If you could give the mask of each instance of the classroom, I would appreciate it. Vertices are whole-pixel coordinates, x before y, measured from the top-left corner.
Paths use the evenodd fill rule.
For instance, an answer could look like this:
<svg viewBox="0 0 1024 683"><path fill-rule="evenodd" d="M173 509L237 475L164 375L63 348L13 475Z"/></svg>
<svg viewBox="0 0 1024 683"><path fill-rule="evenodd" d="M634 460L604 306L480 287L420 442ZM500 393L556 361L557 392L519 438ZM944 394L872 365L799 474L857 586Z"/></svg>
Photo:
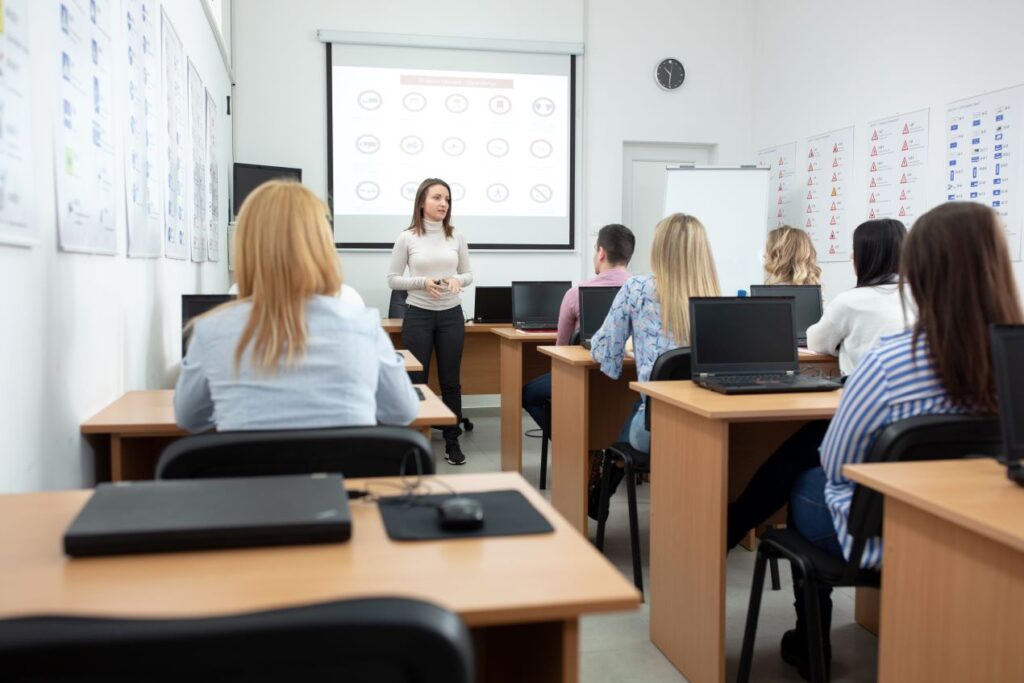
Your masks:
<svg viewBox="0 0 1024 683"><path fill-rule="evenodd" d="M0 472L0 667L33 681L73 675L146 678L153 659L179 652L165 676L305 679L328 672L355 680L766 681L1024 681L1017 643L1024 614L1024 432L1024 133L1024 54L1017 35L1024 7L1010 0L825 3L808 0L522 0L389 0L0 0ZM270 539L251 549L215 535L188 547L172 531L213 524L204 509L219 495L252 516L299 501L321 515L308 540ZM115 527L155 518L158 538L120 552L81 531L104 497L133 511L100 520ZM256 642L243 650L229 636L246 630Z"/></svg>

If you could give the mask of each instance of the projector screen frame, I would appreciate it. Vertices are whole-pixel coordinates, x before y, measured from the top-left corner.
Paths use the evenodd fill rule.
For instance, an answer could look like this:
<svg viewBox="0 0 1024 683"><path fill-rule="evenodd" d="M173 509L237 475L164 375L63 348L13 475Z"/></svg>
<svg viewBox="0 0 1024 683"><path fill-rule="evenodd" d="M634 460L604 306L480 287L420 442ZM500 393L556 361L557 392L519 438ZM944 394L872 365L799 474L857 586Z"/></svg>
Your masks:
<svg viewBox="0 0 1024 683"><path fill-rule="evenodd" d="M569 173L567 190L568 198L568 234L564 242L555 244L481 243L469 243L468 248L479 251L524 251L575 252L576 212L576 167L577 51L558 51L552 53L563 54L569 58L569 142L568 169ZM326 46L327 113L327 188L326 194L332 228L334 219L333 128L333 106L332 43L349 41L328 39L328 32L321 31L317 33ZM335 248L340 251L373 251L392 250L394 242L335 242ZM364 44L396 44L383 41L354 41ZM507 51L527 52L522 45ZM485 46L473 45L473 49L490 49ZM503 51L498 46L495 51ZM540 53L547 50L535 50ZM511 46L514 41L508 41Z"/></svg>

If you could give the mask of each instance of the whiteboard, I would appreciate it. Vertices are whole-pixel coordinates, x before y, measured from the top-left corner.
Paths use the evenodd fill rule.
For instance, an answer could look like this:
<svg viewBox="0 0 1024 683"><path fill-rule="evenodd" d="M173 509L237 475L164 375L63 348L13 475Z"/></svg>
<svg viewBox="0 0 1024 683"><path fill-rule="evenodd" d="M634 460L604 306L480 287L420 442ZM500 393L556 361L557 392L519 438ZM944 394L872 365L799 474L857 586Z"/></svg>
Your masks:
<svg viewBox="0 0 1024 683"><path fill-rule="evenodd" d="M762 254L767 233L767 208L770 171L764 168L732 167L669 166L666 170L665 215L680 212L697 217L706 228L719 277L722 295L734 297L738 289L749 290L750 285L763 282Z"/></svg>

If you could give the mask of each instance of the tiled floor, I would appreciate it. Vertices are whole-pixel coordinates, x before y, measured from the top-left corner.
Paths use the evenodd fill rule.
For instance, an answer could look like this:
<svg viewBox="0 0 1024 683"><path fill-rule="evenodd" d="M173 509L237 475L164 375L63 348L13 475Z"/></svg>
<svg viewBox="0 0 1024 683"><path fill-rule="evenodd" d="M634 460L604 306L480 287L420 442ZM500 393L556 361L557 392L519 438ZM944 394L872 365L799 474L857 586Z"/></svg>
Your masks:
<svg viewBox="0 0 1024 683"><path fill-rule="evenodd" d="M674 683L686 680L648 639L648 614L646 604L640 611L584 617L581 627L581 681L588 683L633 682ZM877 661L877 639L853 622L853 591L843 591L834 596L832 680L837 683L874 681ZM778 654L778 644L783 632L793 626L792 595L787 566L782 562L783 590L775 592L764 590L752 678L756 682L801 681L795 670L783 663ZM754 554L738 548L729 555L727 605L727 682L735 679L751 582ZM474 430L461 437L468 464L458 469L447 465L443 459L443 443L436 431L433 442L440 472L483 472L499 470L500 421L498 417L472 417ZM606 540L606 554L627 578L632 576L625 497L623 489L612 501ZM524 446L524 476L535 485L539 478L540 442L539 438L526 438ZM638 488L640 529L646 582L649 556L647 543L649 486ZM532 426L532 421L524 414L524 426ZM591 535L597 526L592 522Z"/></svg>

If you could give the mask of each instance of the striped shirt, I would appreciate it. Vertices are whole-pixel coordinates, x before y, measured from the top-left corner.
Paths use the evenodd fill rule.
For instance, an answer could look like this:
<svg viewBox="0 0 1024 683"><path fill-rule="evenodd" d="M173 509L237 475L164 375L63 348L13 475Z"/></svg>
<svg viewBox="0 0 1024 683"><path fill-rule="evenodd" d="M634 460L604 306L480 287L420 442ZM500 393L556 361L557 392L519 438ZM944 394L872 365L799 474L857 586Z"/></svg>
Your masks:
<svg viewBox="0 0 1024 683"><path fill-rule="evenodd" d="M843 476L842 468L844 464L864 462L881 430L891 423L919 415L964 413L968 411L954 403L939 380L925 341L921 338L914 349L913 333L909 331L894 336L883 338L878 345L868 351L847 382L837 411L824 438L820 453L826 479L825 496L844 556L849 559L853 541L846 528L855 484ZM879 568L882 560L882 538L875 537L866 542L861 564L865 568Z"/></svg>

